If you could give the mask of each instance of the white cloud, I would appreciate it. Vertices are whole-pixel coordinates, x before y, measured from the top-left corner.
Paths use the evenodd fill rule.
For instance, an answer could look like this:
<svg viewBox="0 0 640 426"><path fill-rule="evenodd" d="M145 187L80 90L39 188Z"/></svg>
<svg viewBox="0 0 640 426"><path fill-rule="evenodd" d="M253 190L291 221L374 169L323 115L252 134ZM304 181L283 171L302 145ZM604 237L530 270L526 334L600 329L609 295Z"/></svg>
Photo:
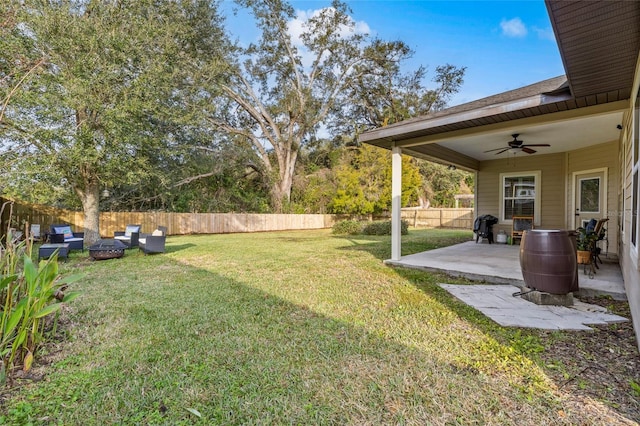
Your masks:
<svg viewBox="0 0 640 426"><path fill-rule="evenodd" d="M302 11L298 11L296 18L292 19L288 24L288 31L292 38L294 45L301 45L302 43L300 39L301 35L304 31L304 24L308 18L307 12Z"/></svg>
<svg viewBox="0 0 640 426"><path fill-rule="evenodd" d="M372 32L370 28L366 22L362 21L358 21L356 22L355 23L355 32L359 34L372 34Z"/></svg>
<svg viewBox="0 0 640 426"><path fill-rule="evenodd" d="M298 10L295 18L288 22L288 31L291 36L293 45L297 48L302 60L302 64L306 67L310 66L315 58L315 55L308 51L304 46L301 39L301 35L306 31L306 23L309 19L318 15L325 10L334 10L330 6L329 8L303 11L304 10ZM339 32L341 36L346 37L352 34L370 34L371 32L367 23L363 21L358 21L358 22L351 20L353 27L347 26L343 26Z"/></svg>
<svg viewBox="0 0 640 426"><path fill-rule="evenodd" d="M501 29L503 34L508 37L525 37L528 31L525 25L520 18L514 18L509 20L503 19L500 24Z"/></svg>
<svg viewBox="0 0 640 426"><path fill-rule="evenodd" d="M542 28L534 27L533 29L537 34L539 39L544 40L555 41L555 35L552 29L550 28Z"/></svg>
<svg viewBox="0 0 640 426"><path fill-rule="evenodd" d="M326 9L308 10L306 11L298 10L296 16L293 20L289 21L288 28L289 33L292 37L293 45L299 46L303 45L300 39L301 34L305 31L305 24L307 20L320 14L323 10L327 9L331 10L334 8L324 8ZM370 34L371 32L370 28L366 22L362 21L350 21L353 22L353 29L344 25L340 30L341 36L346 36L350 34Z"/></svg>

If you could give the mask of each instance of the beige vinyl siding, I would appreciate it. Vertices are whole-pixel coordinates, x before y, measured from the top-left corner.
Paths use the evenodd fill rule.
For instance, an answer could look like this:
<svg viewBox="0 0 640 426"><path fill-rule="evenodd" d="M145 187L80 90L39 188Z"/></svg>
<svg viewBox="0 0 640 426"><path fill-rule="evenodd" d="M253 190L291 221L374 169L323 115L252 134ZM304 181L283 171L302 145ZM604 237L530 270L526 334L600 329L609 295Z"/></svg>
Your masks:
<svg viewBox="0 0 640 426"><path fill-rule="evenodd" d="M625 184L627 176L625 161L626 161L626 151L622 136L618 142L618 179L617 186L618 184L617 206L619 226L618 235L618 253L620 253L622 243L622 239L625 227L624 226L624 217L625 203L624 199L625 195Z"/></svg>
<svg viewBox="0 0 640 426"><path fill-rule="evenodd" d="M511 155L502 159L480 162L476 186L477 198L477 215L490 214L500 218L501 201L500 196L500 174L535 171L541 171L540 181L541 200L539 224L535 227L549 229L566 229L565 220L566 215L565 210L566 191L565 178L565 158L564 154L531 155L520 153L515 156ZM510 222L500 223L494 226L494 234L501 229L508 233L512 232Z"/></svg>
<svg viewBox="0 0 640 426"><path fill-rule="evenodd" d="M640 348L640 274L637 256L631 249L631 242L630 238L631 226L632 177L633 163L632 143L633 145L632 117L635 101L635 96L632 96L628 110L625 114L622 125L623 129L621 133L621 143L625 154L622 158L623 173L624 177L622 184L624 189L624 212L623 216L624 224L624 231L621 236L621 241L619 254L620 264L623 276L628 301L631 313L633 325L636 334L639 350ZM634 93L638 93L638 87L640 84L640 58L639 58L635 78Z"/></svg>
<svg viewBox="0 0 640 426"><path fill-rule="evenodd" d="M631 225L632 195L632 179L633 159L631 138L632 132L631 111L625 114L623 129L621 136L622 149L624 153L622 157L622 187L624 192L623 197L623 208L621 214L621 219L624 223L623 231L620 236L620 262L622 269L629 256L622 256L624 251L628 251L631 243L630 236Z"/></svg>
<svg viewBox="0 0 640 426"><path fill-rule="evenodd" d="M608 249L611 254L618 254L618 242L620 213L618 209L619 177L619 171L618 162L619 154L618 140L592 146L578 150L571 151L567 153L567 172L568 184L570 189L567 193L567 225L573 228L573 221L571 207L573 203L574 192L572 179L575 172L605 168L607 169L607 217L610 219L606 226L608 242Z"/></svg>

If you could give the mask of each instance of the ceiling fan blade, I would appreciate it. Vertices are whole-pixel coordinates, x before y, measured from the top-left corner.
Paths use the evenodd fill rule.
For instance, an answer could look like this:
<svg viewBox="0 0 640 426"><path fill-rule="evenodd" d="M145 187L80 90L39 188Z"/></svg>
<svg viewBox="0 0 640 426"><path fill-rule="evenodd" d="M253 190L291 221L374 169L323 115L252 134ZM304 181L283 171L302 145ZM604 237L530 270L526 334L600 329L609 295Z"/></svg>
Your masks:
<svg viewBox="0 0 640 426"><path fill-rule="evenodd" d="M504 147L500 147L502 148L493 149L486 151L483 152L486 153L487 153L500 150L505 149ZM510 148L505 148L508 149Z"/></svg>
<svg viewBox="0 0 640 426"><path fill-rule="evenodd" d="M522 151L528 154L532 154L538 151L531 149L527 147L522 147Z"/></svg>
<svg viewBox="0 0 640 426"><path fill-rule="evenodd" d="M550 147L550 145L548 144L525 144L520 147Z"/></svg>
<svg viewBox="0 0 640 426"><path fill-rule="evenodd" d="M510 150L512 148L507 147L509 148L505 148L495 154L496 155L498 155L502 153Z"/></svg>

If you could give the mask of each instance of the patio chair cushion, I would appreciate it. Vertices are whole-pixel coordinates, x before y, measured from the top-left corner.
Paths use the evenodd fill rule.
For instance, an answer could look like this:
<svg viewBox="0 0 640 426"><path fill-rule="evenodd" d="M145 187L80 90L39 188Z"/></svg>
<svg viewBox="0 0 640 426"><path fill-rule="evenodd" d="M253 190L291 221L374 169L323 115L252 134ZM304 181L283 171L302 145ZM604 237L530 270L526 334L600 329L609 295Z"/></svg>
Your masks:
<svg viewBox="0 0 640 426"><path fill-rule="evenodd" d="M65 238L64 241L67 242L83 242L84 240L83 238L77 237L72 237L68 238Z"/></svg>
<svg viewBox="0 0 640 426"><path fill-rule="evenodd" d="M41 236L41 225L39 224L31 224L30 227L30 237L34 239L35 240L40 240Z"/></svg>
<svg viewBox="0 0 640 426"><path fill-rule="evenodd" d="M63 226L61 227L54 227L54 232L57 234L63 234L65 239L66 240L74 237L70 226Z"/></svg>
<svg viewBox="0 0 640 426"><path fill-rule="evenodd" d="M163 236L165 235L163 231L159 229L155 229L151 234L145 234L140 238L139 239L139 243L144 245L146 242L148 236Z"/></svg>
<svg viewBox="0 0 640 426"><path fill-rule="evenodd" d="M124 237L131 237L131 234L134 233L139 233L140 231L141 226L135 225L127 225L125 229Z"/></svg>

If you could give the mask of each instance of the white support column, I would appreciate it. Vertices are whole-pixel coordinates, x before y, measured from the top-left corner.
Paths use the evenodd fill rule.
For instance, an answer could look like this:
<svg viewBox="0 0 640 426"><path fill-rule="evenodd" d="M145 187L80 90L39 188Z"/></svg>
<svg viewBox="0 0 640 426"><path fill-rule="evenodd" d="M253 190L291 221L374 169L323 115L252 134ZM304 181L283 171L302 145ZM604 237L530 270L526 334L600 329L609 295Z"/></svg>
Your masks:
<svg viewBox="0 0 640 426"><path fill-rule="evenodd" d="M401 148L394 145L392 147L392 202L391 223L392 221L391 238L392 245L391 250L391 260L400 260L401 256L401 199L402 177L402 167Z"/></svg>

